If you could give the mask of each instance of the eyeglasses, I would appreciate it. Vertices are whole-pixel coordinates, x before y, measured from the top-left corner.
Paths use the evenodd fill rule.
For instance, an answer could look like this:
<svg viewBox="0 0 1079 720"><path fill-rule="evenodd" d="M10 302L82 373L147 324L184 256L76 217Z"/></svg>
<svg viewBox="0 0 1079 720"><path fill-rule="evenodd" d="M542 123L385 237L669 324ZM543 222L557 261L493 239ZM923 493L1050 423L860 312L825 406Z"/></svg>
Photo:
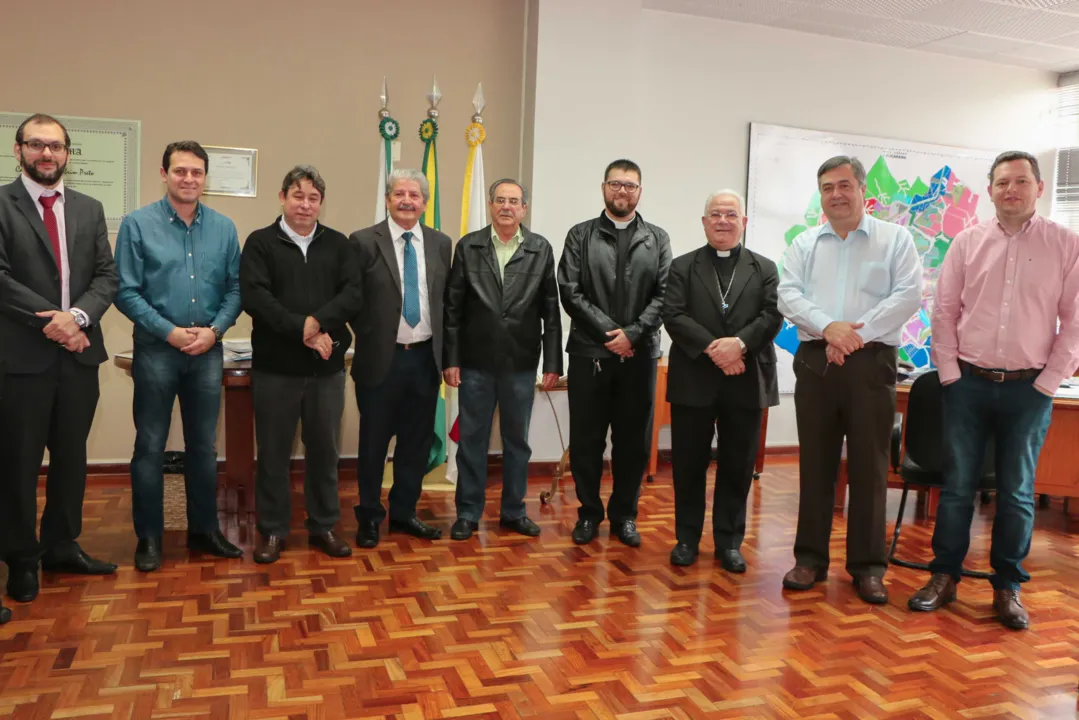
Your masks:
<svg viewBox="0 0 1079 720"><path fill-rule="evenodd" d="M508 204L512 207L518 207L521 203L521 199L517 198L507 198L499 196L494 198L493 204L497 206L502 206Z"/></svg>
<svg viewBox="0 0 1079 720"><path fill-rule="evenodd" d="M710 218L714 219L725 218L729 221L734 222L740 219L741 215L739 212L734 211L720 212L717 211L710 213Z"/></svg>
<svg viewBox="0 0 1079 720"><path fill-rule="evenodd" d="M42 152L47 147L53 154L58 155L67 152L68 147L64 142L56 141L47 143L37 139L32 139L19 143L36 153Z"/></svg>
<svg viewBox="0 0 1079 720"><path fill-rule="evenodd" d="M635 192L640 188L640 184L617 181L608 181L604 183L612 192L617 193L624 189L625 189L627 193L631 194Z"/></svg>

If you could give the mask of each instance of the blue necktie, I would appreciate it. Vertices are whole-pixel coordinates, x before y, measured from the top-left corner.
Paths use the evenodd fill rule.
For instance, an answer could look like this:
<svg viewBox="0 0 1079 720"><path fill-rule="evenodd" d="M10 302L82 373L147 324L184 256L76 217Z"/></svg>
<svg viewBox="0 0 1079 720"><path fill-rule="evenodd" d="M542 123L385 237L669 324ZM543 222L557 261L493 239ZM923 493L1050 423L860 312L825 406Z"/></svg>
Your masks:
<svg viewBox="0 0 1079 720"><path fill-rule="evenodd" d="M417 254L412 244L413 232L405 232L402 236L405 242L403 264L404 268L403 287L403 305L402 314L407 324L413 328L417 326L421 318Z"/></svg>

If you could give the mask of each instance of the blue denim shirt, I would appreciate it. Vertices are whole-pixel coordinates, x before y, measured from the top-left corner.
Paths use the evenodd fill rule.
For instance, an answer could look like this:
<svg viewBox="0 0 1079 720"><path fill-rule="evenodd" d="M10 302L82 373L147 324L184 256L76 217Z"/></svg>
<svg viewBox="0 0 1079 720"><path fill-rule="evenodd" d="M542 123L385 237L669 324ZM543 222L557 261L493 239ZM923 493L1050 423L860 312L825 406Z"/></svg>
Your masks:
<svg viewBox="0 0 1079 720"><path fill-rule="evenodd" d="M227 217L200 203L194 221L189 226L178 216L166 197L128 215L123 219L116 242L115 257L119 278L119 287L115 302L118 309L135 324L134 337L136 341L152 338L163 342L176 327L213 326L224 332L234 324L241 310L239 275L241 253L235 224Z"/></svg>

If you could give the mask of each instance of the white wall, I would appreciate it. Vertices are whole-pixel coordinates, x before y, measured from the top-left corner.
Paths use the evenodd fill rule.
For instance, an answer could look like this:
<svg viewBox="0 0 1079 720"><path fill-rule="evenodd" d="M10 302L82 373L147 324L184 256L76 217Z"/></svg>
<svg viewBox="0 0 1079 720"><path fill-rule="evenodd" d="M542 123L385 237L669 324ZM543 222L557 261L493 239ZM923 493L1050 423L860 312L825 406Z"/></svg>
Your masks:
<svg viewBox="0 0 1079 720"><path fill-rule="evenodd" d="M987 149L1028 148L1045 158L1046 175L1051 175L1049 109L1055 74L933 54L865 44L783 30L643 9L639 0L539 0L531 228L549 238L559 256L567 228L602 211L600 184L605 164L618 157L630 157L643 166L641 215L669 231L675 255L690 251L704 242L700 221L704 199L712 191L726 186L745 191L748 166L749 125L752 121ZM555 459L557 442L549 406L537 402L531 434L535 460ZM784 396L782 405L770 414L768 445L797 444L792 397ZM559 408L564 429L568 424L563 393ZM1051 209L1047 192L1042 212ZM665 430L660 446L669 447Z"/></svg>

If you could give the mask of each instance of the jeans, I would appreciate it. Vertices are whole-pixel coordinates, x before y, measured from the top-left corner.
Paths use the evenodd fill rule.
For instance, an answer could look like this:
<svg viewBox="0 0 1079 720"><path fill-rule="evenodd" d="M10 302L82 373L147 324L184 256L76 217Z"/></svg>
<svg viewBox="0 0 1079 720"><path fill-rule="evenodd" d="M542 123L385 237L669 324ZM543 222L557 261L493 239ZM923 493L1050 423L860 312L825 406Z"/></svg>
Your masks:
<svg viewBox="0 0 1079 720"><path fill-rule="evenodd" d="M216 500L217 472L216 433L222 393L223 353L220 343L201 355L190 356L164 343L141 343L136 341L133 356L132 376L134 383L133 411L136 437L131 469L134 526L138 538L160 537L163 533L164 454L175 400L179 398L185 447L184 459L188 533L208 533L218 529Z"/></svg>
<svg viewBox="0 0 1079 720"><path fill-rule="evenodd" d="M457 454L458 482L456 489L456 509L459 518L478 522L483 513L487 480L487 461L493 417L496 403L499 409L503 454L503 479L500 518L504 520L518 520L526 515L524 498L527 492L528 466L531 455L528 436L537 379L534 372L496 373L461 367L461 380L458 397L459 409L459 441Z"/></svg>
<svg viewBox="0 0 1079 720"><path fill-rule="evenodd" d="M984 456L991 435L995 440L995 458L997 501L992 533L991 562L993 573L990 580L994 588L1018 590L1030 577L1021 565L1030 550L1034 520L1034 477L1039 455L1051 420L1052 399L1034 388L1032 379L998 383L972 375L965 368L960 379L943 388L944 456L944 479L932 544L935 558L930 565L931 572L949 574L958 582L969 544L975 497L980 485Z"/></svg>

